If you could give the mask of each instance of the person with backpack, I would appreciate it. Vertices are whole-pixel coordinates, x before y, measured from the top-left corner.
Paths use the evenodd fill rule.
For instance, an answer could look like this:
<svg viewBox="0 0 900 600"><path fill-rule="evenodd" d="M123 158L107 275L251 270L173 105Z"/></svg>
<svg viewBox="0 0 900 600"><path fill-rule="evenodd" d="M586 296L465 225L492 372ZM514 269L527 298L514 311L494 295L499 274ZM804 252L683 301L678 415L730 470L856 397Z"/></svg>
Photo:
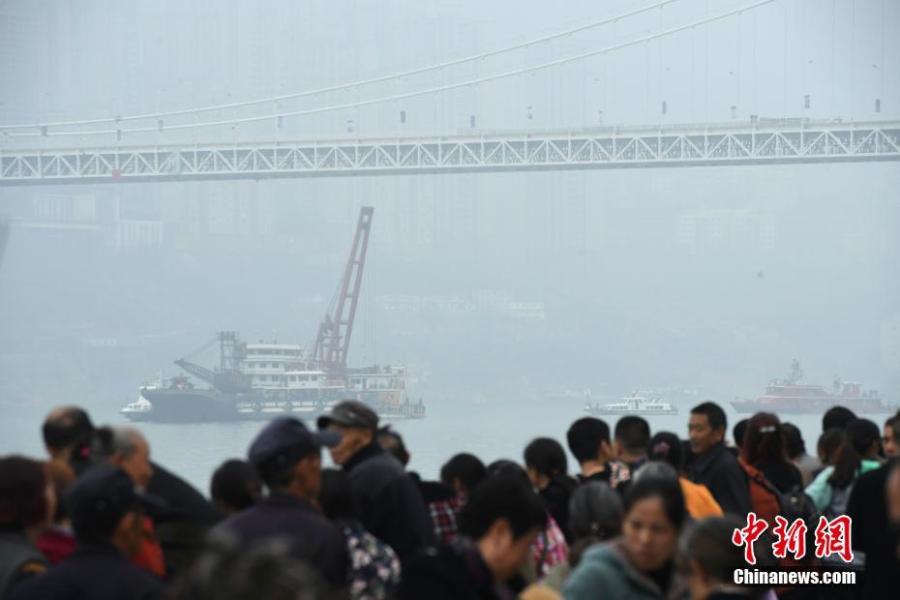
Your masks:
<svg viewBox="0 0 900 600"><path fill-rule="evenodd" d="M775 414L762 412L755 414L749 419L742 443L739 461L750 476L748 467L760 471L783 495L802 487L803 481L800 471L787 457L784 431L780 421Z"/></svg>
<svg viewBox="0 0 900 600"><path fill-rule="evenodd" d="M858 476L878 468L881 464L876 460L880 446L880 430L875 423L867 419L856 419L847 424L845 431L846 438L833 457L832 464L823 469L806 489L806 494L811 498L817 509L829 518L846 513L847 503L854 483Z"/></svg>
<svg viewBox="0 0 900 600"><path fill-rule="evenodd" d="M803 492L803 482L801 472L787 457L784 432L778 417L771 413L757 413L749 419L740 455L739 462L748 479L748 488L753 512L768 524L766 539L771 538L776 516L781 516L792 522L796 519L801 519L806 523L808 540L817 525L819 513L811 501ZM780 559L781 566L792 566L797 563L790 558Z"/></svg>

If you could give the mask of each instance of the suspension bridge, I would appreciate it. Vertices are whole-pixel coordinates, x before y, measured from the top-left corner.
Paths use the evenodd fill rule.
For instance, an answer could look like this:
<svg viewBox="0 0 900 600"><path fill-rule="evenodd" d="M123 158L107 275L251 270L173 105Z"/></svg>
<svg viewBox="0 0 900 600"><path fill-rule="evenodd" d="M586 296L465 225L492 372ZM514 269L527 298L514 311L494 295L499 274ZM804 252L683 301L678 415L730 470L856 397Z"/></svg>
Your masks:
<svg viewBox="0 0 900 600"><path fill-rule="evenodd" d="M398 73L267 98L162 112L54 122L0 125L0 186L90 183L360 176L408 174L734 165L891 161L900 159L900 120L859 121L794 119L769 119L645 127L600 127L560 130L472 131L455 135L383 136L369 138L353 135L293 140L282 135L254 136L252 126L273 123L279 132L288 120L429 96L550 69L704 27L722 19L735 18L781 0L760 0L669 27L662 27L662 9L681 0L665 0L510 46ZM654 10L660 11L660 27L651 33L544 62L387 95L309 107L237 114L269 107L280 107L297 100L399 80L534 46L627 19ZM247 139L222 142L221 131L249 125ZM234 114L223 119L223 110Z"/></svg>

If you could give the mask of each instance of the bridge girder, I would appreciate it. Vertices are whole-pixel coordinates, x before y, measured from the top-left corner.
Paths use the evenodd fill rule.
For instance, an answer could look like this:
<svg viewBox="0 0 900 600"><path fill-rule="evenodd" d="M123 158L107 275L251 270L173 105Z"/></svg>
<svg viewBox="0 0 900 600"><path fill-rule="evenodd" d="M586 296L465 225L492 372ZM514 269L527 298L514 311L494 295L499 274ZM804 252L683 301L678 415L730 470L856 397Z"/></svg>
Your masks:
<svg viewBox="0 0 900 600"><path fill-rule="evenodd" d="M464 136L288 142L65 148L18 149L0 148L0 185L98 183L194 180L359 176L430 173L520 171L609 168L851 162L900 159L900 122L812 124L792 123L763 126L756 124L710 127L645 128L499 134Z"/></svg>

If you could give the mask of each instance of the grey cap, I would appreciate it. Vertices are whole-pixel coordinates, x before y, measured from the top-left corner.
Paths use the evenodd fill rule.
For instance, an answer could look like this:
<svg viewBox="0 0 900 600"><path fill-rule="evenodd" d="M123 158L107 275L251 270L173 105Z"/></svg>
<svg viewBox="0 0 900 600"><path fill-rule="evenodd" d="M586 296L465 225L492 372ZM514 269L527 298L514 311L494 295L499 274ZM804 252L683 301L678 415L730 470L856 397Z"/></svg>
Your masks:
<svg viewBox="0 0 900 600"><path fill-rule="evenodd" d="M252 442L248 450L248 461L257 467L276 459L281 459L281 462L300 457L304 453L315 450L323 446L334 446L339 442L340 436L332 432L311 432L301 420L291 417L279 417L268 423Z"/></svg>
<svg viewBox="0 0 900 600"><path fill-rule="evenodd" d="M368 429L374 432L378 427L379 417L367 404L354 400L344 400L335 405L329 413L319 417L317 421L317 425L320 430L327 428L332 423L353 428L361 428Z"/></svg>

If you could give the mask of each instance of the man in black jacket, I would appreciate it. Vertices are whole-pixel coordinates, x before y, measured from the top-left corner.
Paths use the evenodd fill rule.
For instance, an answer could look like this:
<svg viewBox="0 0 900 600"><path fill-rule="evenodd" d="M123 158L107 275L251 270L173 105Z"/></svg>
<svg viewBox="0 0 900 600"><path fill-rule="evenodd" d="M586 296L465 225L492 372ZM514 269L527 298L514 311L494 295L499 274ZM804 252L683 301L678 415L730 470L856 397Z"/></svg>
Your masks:
<svg viewBox="0 0 900 600"><path fill-rule="evenodd" d="M268 496L253 506L228 518L213 530L213 536L232 536L244 545L257 545L264 542L279 539L289 545L292 556L308 562L328 583L338 588L346 587L349 561L345 539L339 530L322 515L312 504L318 495L321 483L321 464L320 447L337 443L337 437L327 432L316 433L309 431L300 420L290 417L280 417L270 422L253 441L248 451L248 461L256 467L269 492Z"/></svg>
<svg viewBox="0 0 900 600"><path fill-rule="evenodd" d="M847 504L846 514L852 519L852 546L854 550L865 554L865 573L863 579L863 592L860 597L874 598L893 597L900 588L900 560L897 553L900 540L897 525L892 526L889 513L888 494L888 484L892 472L900 472L900 459L895 459L879 468L860 475L855 482Z"/></svg>
<svg viewBox="0 0 900 600"><path fill-rule="evenodd" d="M373 535L390 545L401 559L434 541L434 530L423 499L413 480L408 476L399 462L383 450L377 441L378 417L371 408L362 402L347 400L336 405L329 414L321 416L317 423L320 430L327 430L340 435L340 442L330 449L332 460L347 472L360 508L362 525Z"/></svg>
<svg viewBox="0 0 900 600"><path fill-rule="evenodd" d="M75 551L61 563L49 569L45 574L34 577L15 589L9 598L17 600L40 600L60 598L79 598L89 600L152 600L162 596L163 584L146 572L130 563L127 556L134 553L140 543L142 532L141 498L136 491L131 478L124 471L110 465L100 465L91 468L75 482L66 494L65 501L75 534L77 545Z"/></svg>
<svg viewBox="0 0 900 600"><path fill-rule="evenodd" d="M692 482L705 485L726 514L732 514L743 519L752 510L747 477L734 455L724 446L724 437L727 425L725 413L720 406L712 402L703 402L692 409L689 422L689 438L693 459L687 467L687 475Z"/></svg>

